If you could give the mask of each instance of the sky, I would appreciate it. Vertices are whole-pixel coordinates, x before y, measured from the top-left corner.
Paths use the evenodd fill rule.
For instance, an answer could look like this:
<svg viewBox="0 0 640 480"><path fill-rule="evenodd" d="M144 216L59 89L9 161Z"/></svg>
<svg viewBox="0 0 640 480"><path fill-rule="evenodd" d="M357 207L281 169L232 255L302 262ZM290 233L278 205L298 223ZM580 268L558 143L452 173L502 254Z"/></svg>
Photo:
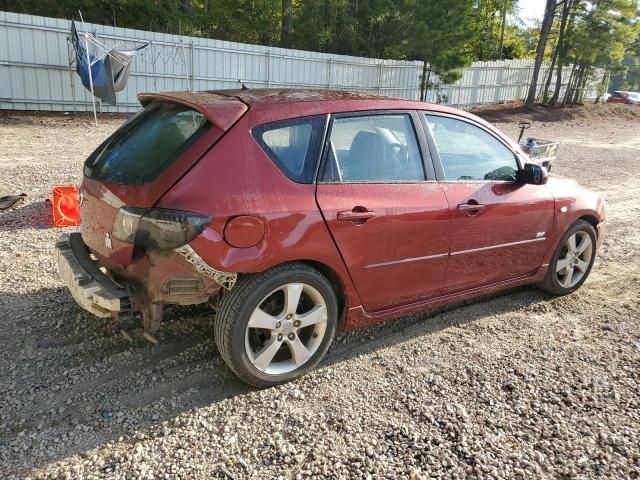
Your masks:
<svg viewBox="0 0 640 480"><path fill-rule="evenodd" d="M544 14L545 4L545 0L519 0L518 3L519 15L517 16L528 24L535 23L531 19L537 20L541 20Z"/></svg>

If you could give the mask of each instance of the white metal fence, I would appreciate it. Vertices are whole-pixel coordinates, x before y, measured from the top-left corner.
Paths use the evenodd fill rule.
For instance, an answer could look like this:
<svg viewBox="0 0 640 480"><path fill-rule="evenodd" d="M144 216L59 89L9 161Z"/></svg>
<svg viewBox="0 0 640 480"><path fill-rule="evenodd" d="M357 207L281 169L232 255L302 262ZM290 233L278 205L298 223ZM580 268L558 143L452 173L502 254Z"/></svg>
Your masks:
<svg viewBox="0 0 640 480"><path fill-rule="evenodd" d="M238 88L242 82L249 87L300 87L357 90L413 99L419 99L422 62L372 59L245 44L90 24L86 24L86 30L108 47L124 41L134 47L152 41L144 56L136 57L126 89L117 94L118 106L102 104L101 111L131 112L139 109L136 94L144 91L199 90ZM73 57L67 41L71 21L5 12L0 12L0 109L35 110L71 110L88 111L92 109L90 93L83 88L70 62ZM452 85L444 85L429 91L427 100L446 103L461 107L521 99L525 97L533 66L529 59L494 62L478 62L464 70L461 80ZM588 93L596 91L594 85L589 85ZM540 76L544 80L545 66ZM79 31L85 27L78 24Z"/></svg>
<svg viewBox="0 0 640 480"><path fill-rule="evenodd" d="M452 85L440 85L428 93L428 100L463 107L478 105L499 103L507 101L524 99L527 95L533 72L535 60L523 59L483 62L476 62L463 70L461 79ZM591 99L597 97L597 87L601 80L603 72L598 72L588 81L584 91L584 98ZM549 64L543 64L540 70L537 88L537 97L542 96L549 69ZM562 82L560 90L560 99L564 94L571 74L572 66L564 66L562 73ZM556 72L554 71L551 84L550 93L552 93L556 80Z"/></svg>

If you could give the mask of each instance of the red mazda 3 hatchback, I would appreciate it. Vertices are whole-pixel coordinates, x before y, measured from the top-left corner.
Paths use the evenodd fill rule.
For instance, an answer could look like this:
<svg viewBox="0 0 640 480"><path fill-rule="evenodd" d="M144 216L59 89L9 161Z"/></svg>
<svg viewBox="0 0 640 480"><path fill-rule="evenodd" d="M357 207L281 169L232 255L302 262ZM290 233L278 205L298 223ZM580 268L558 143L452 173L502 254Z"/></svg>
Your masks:
<svg viewBox="0 0 640 480"><path fill-rule="evenodd" d="M586 280L603 236L604 202L599 196L560 176L548 176L543 167L529 163L518 147L492 126L472 114L442 106L365 94L332 91L252 90L142 94L143 110L102 143L86 161L80 194L82 231L64 237L57 243L59 270L72 295L82 307L100 317L140 313L149 339L160 325L164 305L210 303L215 307L215 341L227 365L246 382L260 387L286 382L312 369L326 353L335 334L405 314L532 282L555 294L569 294Z"/></svg>

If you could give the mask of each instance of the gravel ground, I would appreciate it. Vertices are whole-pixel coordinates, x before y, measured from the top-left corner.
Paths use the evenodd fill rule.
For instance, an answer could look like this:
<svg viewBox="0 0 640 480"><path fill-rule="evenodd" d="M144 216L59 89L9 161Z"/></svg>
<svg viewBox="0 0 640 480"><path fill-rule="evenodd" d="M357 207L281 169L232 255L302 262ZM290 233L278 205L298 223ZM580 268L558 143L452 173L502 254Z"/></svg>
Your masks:
<svg viewBox="0 0 640 480"><path fill-rule="evenodd" d="M0 114L0 194L27 192L25 204L0 215L0 478L365 478L414 479L434 477L489 478L640 477L640 266L638 224L640 214L640 116L618 107L539 114L530 134L563 142L553 171L573 177L604 195L608 204L608 235L590 278L577 293L557 299L528 287L450 309L418 315L341 337L321 367L304 378L284 386L258 391L241 384L223 364L212 343L212 314L205 308L175 308L168 314L155 347L136 337L130 344L118 332L130 326L91 317L78 308L56 274L53 244L62 231L52 228L47 199L53 185L77 183L84 157L123 121L123 117L105 117L96 131L87 116ZM514 135L522 115L503 112L495 117L504 131Z"/></svg>

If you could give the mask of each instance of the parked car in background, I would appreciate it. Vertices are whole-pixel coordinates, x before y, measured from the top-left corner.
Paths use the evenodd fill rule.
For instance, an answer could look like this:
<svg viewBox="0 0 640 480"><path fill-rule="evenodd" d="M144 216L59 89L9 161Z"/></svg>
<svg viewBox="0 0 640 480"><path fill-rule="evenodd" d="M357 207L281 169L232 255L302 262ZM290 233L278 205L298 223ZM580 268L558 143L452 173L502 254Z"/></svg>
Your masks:
<svg viewBox="0 0 640 480"><path fill-rule="evenodd" d="M620 91L614 91L606 100L607 103L623 103L631 105L636 105L640 104L640 93L636 92Z"/></svg>
<svg viewBox="0 0 640 480"><path fill-rule="evenodd" d="M547 174L543 166L527 164L520 149L496 128L470 113L442 106L365 94L335 91L251 90L141 94L142 111L108 138L86 161L81 189L81 231L62 238L57 244L59 271L79 305L101 318L139 312L146 332L152 334L158 328L165 305L211 303L215 306L215 341L224 361L243 381L262 387L289 381L314 368L326 353L337 331L351 330L410 313L525 284L535 284L556 295L569 294L581 286L589 274L602 238L605 215L603 199L569 179Z"/></svg>

